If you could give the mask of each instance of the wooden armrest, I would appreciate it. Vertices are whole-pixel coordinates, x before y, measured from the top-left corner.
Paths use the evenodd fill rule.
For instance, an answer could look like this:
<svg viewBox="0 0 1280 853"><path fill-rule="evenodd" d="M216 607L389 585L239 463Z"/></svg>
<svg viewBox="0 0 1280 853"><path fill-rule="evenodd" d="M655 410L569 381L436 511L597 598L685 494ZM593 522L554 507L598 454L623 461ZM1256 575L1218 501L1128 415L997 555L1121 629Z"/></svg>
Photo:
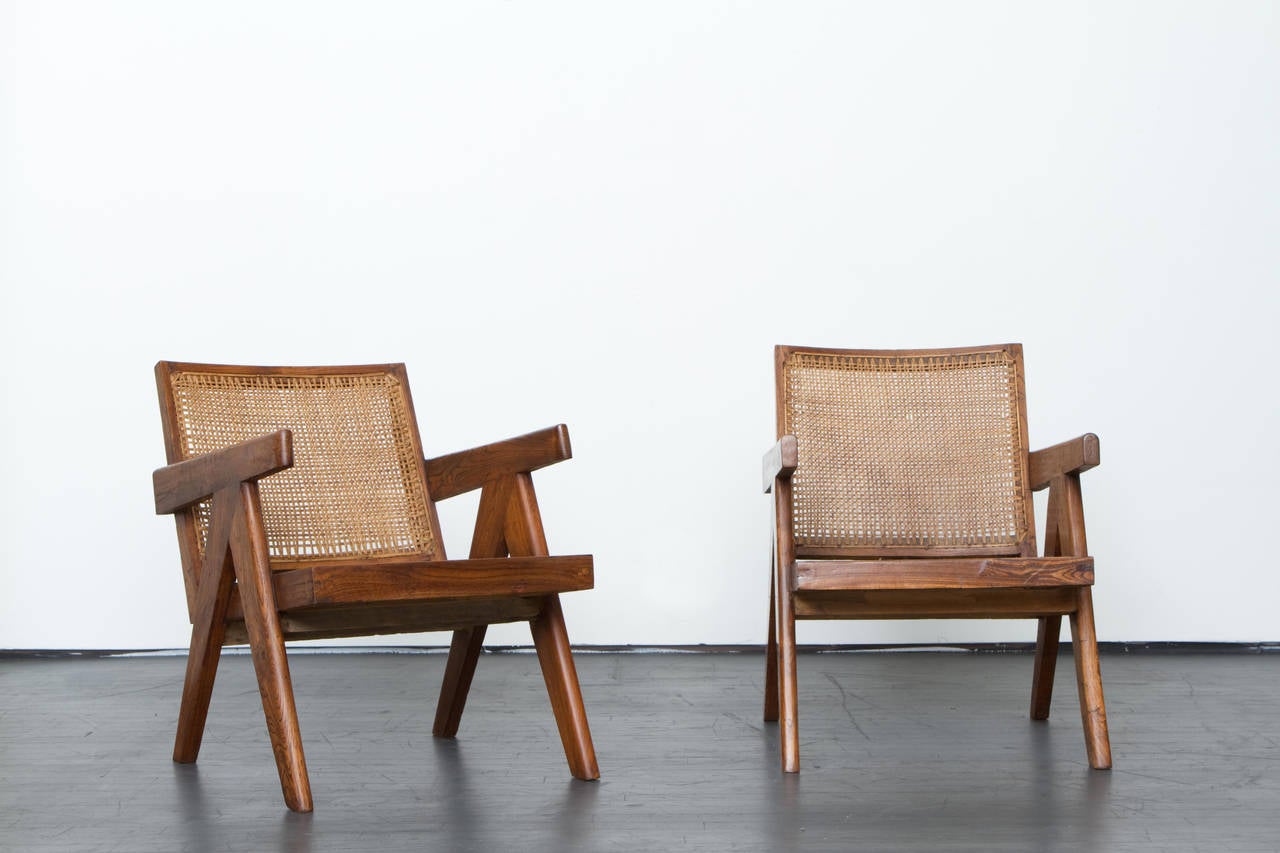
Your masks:
<svg viewBox="0 0 1280 853"><path fill-rule="evenodd" d="M428 487L432 500L439 501L482 487L485 483L502 475L530 472L573 457L567 427L562 424L505 440L425 460Z"/></svg>
<svg viewBox="0 0 1280 853"><path fill-rule="evenodd" d="M763 490L766 494L771 492L775 481L779 478L789 478L794 472L798 463L797 441L795 435L784 435L763 457Z"/></svg>
<svg viewBox="0 0 1280 853"><path fill-rule="evenodd" d="M293 464L291 431L283 429L221 450L208 453L158 469L153 474L156 514L174 513L212 495L223 488L240 482L253 481L289 467Z"/></svg>
<svg viewBox="0 0 1280 853"><path fill-rule="evenodd" d="M1100 461L1098 435L1088 433L1076 438L1033 452L1029 453L1029 474L1032 491L1037 491L1047 487L1055 477L1071 474L1078 474L1097 466Z"/></svg>

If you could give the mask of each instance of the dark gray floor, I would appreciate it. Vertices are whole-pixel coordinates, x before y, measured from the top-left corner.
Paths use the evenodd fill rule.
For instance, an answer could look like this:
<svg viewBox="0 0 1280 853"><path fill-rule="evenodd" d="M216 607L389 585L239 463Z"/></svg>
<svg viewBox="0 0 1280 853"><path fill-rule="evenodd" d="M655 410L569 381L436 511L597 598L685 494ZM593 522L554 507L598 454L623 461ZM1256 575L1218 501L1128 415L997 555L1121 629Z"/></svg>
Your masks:
<svg viewBox="0 0 1280 853"><path fill-rule="evenodd" d="M184 658L0 659L0 849L17 851L646 850L1173 850L1280 851L1280 655L1111 655L1102 660L1116 765L1110 773L1087 769L1069 657L1061 659L1053 721L1039 725L1026 720L1031 661L1028 655L934 653L804 654L800 657L802 774L783 777L778 768L776 727L760 723L762 659L758 654L580 654L578 664L604 778L595 784L569 778L533 655L489 654L482 659L458 741L437 741L429 735L443 655L297 655L291 661L317 811L307 816L284 810L248 657L224 657L199 765L175 766L169 759Z"/></svg>

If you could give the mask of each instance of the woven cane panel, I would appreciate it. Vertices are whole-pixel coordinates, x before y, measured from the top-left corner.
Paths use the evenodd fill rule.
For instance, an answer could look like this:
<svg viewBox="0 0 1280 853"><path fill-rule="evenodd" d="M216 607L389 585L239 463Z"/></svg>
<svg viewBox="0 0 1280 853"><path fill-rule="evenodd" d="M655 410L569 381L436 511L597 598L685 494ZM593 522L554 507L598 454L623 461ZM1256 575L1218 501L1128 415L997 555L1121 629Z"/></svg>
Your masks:
<svg viewBox="0 0 1280 853"><path fill-rule="evenodd" d="M1012 553L1026 527L1021 479L1018 380L1013 356L1006 352L929 356L875 356L794 352L785 364L785 430L797 437L798 467L793 479L794 534L797 546L824 548L1005 548Z"/></svg>
<svg viewBox="0 0 1280 853"><path fill-rule="evenodd" d="M432 554L433 546L426 491L416 453L407 399L398 377L384 373L340 375L281 376L178 372L172 375L178 434L183 459L210 452L284 428L292 430L294 466L259 481L263 517L272 560L296 561ZM205 501L195 511L199 548L203 554L211 506Z"/></svg>

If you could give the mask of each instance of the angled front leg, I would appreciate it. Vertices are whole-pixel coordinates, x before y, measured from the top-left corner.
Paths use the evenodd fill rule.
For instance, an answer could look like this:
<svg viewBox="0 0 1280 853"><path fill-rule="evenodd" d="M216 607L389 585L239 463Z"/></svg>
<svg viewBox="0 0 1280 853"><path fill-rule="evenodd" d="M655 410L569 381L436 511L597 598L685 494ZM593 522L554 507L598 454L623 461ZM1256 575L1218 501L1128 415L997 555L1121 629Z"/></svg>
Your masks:
<svg viewBox="0 0 1280 853"><path fill-rule="evenodd" d="M487 629L485 624L454 631L433 727L433 736L451 738L456 736ZM481 494L470 552L470 558L505 557L508 553L505 537L505 527L513 481L511 477L503 477L486 483Z"/></svg>
<svg viewBox="0 0 1280 853"><path fill-rule="evenodd" d="M1083 556L1088 555L1079 474L1099 465L1100 451L1098 436L1090 434L1029 454L1029 486L1034 491L1050 487L1048 518L1046 529L1046 555ZM1078 689L1089 763L1094 769L1107 769L1112 765L1094 622L1091 587L1077 588L1076 609L1070 616ZM1038 720L1047 716L1052 677L1049 654L1051 645L1056 647L1056 624L1050 632L1051 622L1059 622L1060 616L1041 620L1032 700L1031 715ZM1053 642L1046 639L1049 632L1054 635Z"/></svg>
<svg viewBox="0 0 1280 853"><path fill-rule="evenodd" d="M206 542L205 556L200 569L193 616L192 633L173 755L174 762L191 763L197 759L207 718L208 710L226 628L226 618L234 577L229 541L233 520L239 511L239 486L235 485L218 491L212 499L211 522Z"/></svg>
<svg viewBox="0 0 1280 853"><path fill-rule="evenodd" d="M1030 707L1030 717L1034 720L1046 720L1049 716L1058 654L1061 625L1061 615L1039 617L1038 632L1034 660L1032 693ZM1044 556L1062 556L1061 541L1058 530L1061 495L1060 489L1053 489L1050 493L1047 508L1044 547Z"/></svg>
<svg viewBox="0 0 1280 853"><path fill-rule="evenodd" d="M779 479L774 488L775 509L774 582L776 636L779 685L778 694L781 760L783 773L799 773L798 700L798 687L795 622L791 586L791 569L795 561L791 535L791 512L792 488L790 479Z"/></svg>
<svg viewBox="0 0 1280 853"><path fill-rule="evenodd" d="M1081 587L1078 591L1077 611L1071 614L1070 619L1083 727L1090 766L1095 769L1109 769L1112 763L1108 729L1094 625L1091 591L1089 587Z"/></svg>
<svg viewBox="0 0 1280 853"><path fill-rule="evenodd" d="M1112 763L1095 628L1091 587L1080 587L1077 592L1077 608L1070 618L1080 706L1089 763L1093 769L1109 769ZM1061 490L1059 535L1062 549L1073 555L1087 555L1087 548L1079 474L1068 474L1056 481L1053 487Z"/></svg>
<svg viewBox="0 0 1280 853"><path fill-rule="evenodd" d="M555 718L572 775L581 780L596 780L600 775L558 595L544 597L540 614L529 623ZM506 545L513 555L546 556L548 550L530 474L522 473L514 476L505 530Z"/></svg>
<svg viewBox="0 0 1280 853"><path fill-rule="evenodd" d="M776 722L779 716L778 697L779 690L776 603L777 598L773 574L775 570L774 560L771 547L769 612L768 621L768 631L766 645L766 662L764 684L764 699L763 720L767 722Z"/></svg>
<svg viewBox="0 0 1280 853"><path fill-rule="evenodd" d="M240 505L233 521L230 538L235 573L268 730L286 803L289 809L298 812L311 812L312 800L283 637L272 584L268 549L262 520L257 483L249 482L240 485Z"/></svg>
<svg viewBox="0 0 1280 853"><path fill-rule="evenodd" d="M581 780L597 780L600 775L558 595L545 597L540 615L530 622L533 638L559 732L572 775Z"/></svg>

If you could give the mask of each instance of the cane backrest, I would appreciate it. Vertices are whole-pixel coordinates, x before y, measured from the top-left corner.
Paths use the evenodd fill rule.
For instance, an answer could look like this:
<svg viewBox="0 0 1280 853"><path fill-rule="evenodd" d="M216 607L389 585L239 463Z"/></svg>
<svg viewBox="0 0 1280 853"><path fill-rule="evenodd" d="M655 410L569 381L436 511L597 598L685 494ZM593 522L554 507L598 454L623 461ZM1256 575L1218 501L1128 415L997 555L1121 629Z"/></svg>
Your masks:
<svg viewBox="0 0 1280 853"><path fill-rule="evenodd" d="M1035 555L1033 520L1027 478L1027 440L1021 346L1009 345L961 350L875 351L778 347L777 391L779 435L792 434L797 438L798 466L793 478L793 533L798 555L859 556Z"/></svg>
<svg viewBox="0 0 1280 853"><path fill-rule="evenodd" d="M312 563L402 557L443 558L433 506L428 495L422 451L403 365L320 368L258 368L161 362L157 367L170 463L218 450L283 428L292 432L294 466L261 480L259 488L272 568L289 568ZM189 511L185 547L203 553L209 522L209 500Z"/></svg>

